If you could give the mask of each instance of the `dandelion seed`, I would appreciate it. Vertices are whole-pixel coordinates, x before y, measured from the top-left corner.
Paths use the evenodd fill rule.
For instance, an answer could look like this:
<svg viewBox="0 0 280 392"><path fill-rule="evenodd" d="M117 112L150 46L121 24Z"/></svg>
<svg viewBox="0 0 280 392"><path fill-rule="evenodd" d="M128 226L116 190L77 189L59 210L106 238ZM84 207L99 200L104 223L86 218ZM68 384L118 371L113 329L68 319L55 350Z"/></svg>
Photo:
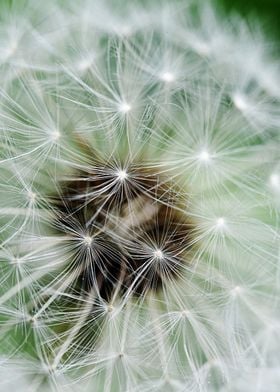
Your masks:
<svg viewBox="0 0 280 392"><path fill-rule="evenodd" d="M241 294L243 290L242 289L240 286L238 286L234 287L231 291L231 295L234 297L235 297Z"/></svg>
<svg viewBox="0 0 280 392"><path fill-rule="evenodd" d="M219 217L221 218L218 218L216 223L217 227L222 228L225 226L225 219L223 217Z"/></svg>
<svg viewBox="0 0 280 392"><path fill-rule="evenodd" d="M167 71L160 74L160 79L165 82L168 83L170 83L174 81L175 79L175 75L172 73Z"/></svg>
<svg viewBox="0 0 280 392"><path fill-rule="evenodd" d="M127 179L128 175L126 171L124 170L118 170L117 173L117 178L121 181L123 181Z"/></svg>
<svg viewBox="0 0 280 392"><path fill-rule="evenodd" d="M211 158L211 157L208 151L207 150L203 150L198 156L198 159L204 162L209 162Z"/></svg>
<svg viewBox="0 0 280 392"><path fill-rule="evenodd" d="M158 249L154 251L153 254L155 258L159 260L163 260L164 258L164 253L159 249Z"/></svg>
<svg viewBox="0 0 280 392"><path fill-rule="evenodd" d="M14 40L12 40L5 45L8 45L4 48L3 52L6 59L14 55L18 49L18 41Z"/></svg>
<svg viewBox="0 0 280 392"><path fill-rule="evenodd" d="M183 310L181 313L182 317L184 318L188 318L190 314L189 310Z"/></svg>
<svg viewBox="0 0 280 392"><path fill-rule="evenodd" d="M82 60L78 63L77 68L81 71L85 71L87 70L92 66L93 62L93 58L86 58Z"/></svg>
<svg viewBox="0 0 280 392"><path fill-rule="evenodd" d="M17 265L15 266L20 266L23 262L24 264L24 259L20 258L15 258L15 259L11 261L11 263Z"/></svg>
<svg viewBox="0 0 280 392"><path fill-rule="evenodd" d="M130 104L123 102L125 103L122 103L119 107L119 111L123 113L127 113L132 109L131 105L128 105Z"/></svg>
<svg viewBox="0 0 280 392"><path fill-rule="evenodd" d="M278 189L280 188L280 179L278 174L271 174L270 179L270 183L273 188Z"/></svg>
<svg viewBox="0 0 280 392"><path fill-rule="evenodd" d="M114 30L118 35L122 36L127 37L132 33L132 29L130 25L123 25L121 26L115 26Z"/></svg>
<svg viewBox="0 0 280 392"><path fill-rule="evenodd" d="M37 197L36 193L32 192L34 191L29 191L28 190L27 195L31 203L34 203L35 202Z"/></svg>
<svg viewBox="0 0 280 392"><path fill-rule="evenodd" d="M233 96L233 100L235 105L239 110L244 111L248 109L248 107L249 107L245 97L239 93L237 93Z"/></svg>
<svg viewBox="0 0 280 392"><path fill-rule="evenodd" d="M50 136L52 141L57 141L60 137L61 136L59 131L56 131L52 132Z"/></svg>
<svg viewBox="0 0 280 392"><path fill-rule="evenodd" d="M90 246L92 244L93 238L89 236L85 236L82 241L85 245Z"/></svg>

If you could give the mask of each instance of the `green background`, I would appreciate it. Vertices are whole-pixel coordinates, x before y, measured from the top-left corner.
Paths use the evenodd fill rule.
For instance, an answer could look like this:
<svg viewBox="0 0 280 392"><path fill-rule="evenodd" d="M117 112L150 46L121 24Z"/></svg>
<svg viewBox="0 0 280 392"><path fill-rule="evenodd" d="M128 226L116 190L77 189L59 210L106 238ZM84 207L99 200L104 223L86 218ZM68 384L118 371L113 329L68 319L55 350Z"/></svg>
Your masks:
<svg viewBox="0 0 280 392"><path fill-rule="evenodd" d="M230 12L234 11L239 13L249 19L252 17L257 16L263 25L266 31L279 39L280 37L280 0L215 0L217 6L226 11L226 12Z"/></svg>

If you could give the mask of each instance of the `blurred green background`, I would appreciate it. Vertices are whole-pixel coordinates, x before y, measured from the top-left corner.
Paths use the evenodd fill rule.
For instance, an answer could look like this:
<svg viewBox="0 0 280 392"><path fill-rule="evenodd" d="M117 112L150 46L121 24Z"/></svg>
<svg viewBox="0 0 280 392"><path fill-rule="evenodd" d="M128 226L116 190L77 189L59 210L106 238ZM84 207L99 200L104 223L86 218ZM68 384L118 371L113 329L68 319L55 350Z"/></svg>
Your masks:
<svg viewBox="0 0 280 392"><path fill-rule="evenodd" d="M266 31L271 34L275 36L275 34L279 40L280 36L280 0L214 0L217 4L218 7L220 7L228 12L232 11L236 11L244 16L249 19L254 16L257 16L264 26Z"/></svg>

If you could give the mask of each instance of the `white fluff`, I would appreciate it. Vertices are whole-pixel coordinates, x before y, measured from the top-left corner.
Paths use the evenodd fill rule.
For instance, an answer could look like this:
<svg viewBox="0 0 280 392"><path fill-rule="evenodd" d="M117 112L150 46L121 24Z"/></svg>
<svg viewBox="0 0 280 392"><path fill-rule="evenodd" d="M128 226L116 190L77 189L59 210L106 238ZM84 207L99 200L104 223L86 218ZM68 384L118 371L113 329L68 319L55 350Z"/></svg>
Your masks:
<svg viewBox="0 0 280 392"><path fill-rule="evenodd" d="M197 3L198 14L195 18L192 11L195 1L169 1L143 6L135 2L91 1L60 2L55 0L40 2L28 0L26 6L1 7L0 48L0 237L0 353L0 391L15 387L15 375L22 391L115 391L278 392L280 362L279 267L279 211L280 177L279 148L280 104L279 63L273 58L263 34L256 26L252 29L235 15L224 21L210 4ZM141 161L144 167L160 170L175 184L184 206L180 212L194 220L194 248L177 281L170 277L160 294L149 293L145 298L114 297L109 305L104 301L92 310L93 295L71 291L78 273L70 252L75 248L88 260L95 240L82 228L71 222L75 240L53 234L52 228L55 212L48 196L51 192L60 192L60 180L75 176L76 169L91 171L91 161L83 148L98 152L109 166L99 173L102 178L115 173L114 184L131 181L128 170L130 164ZM151 263L160 263L162 270L169 257L147 237L140 249ZM105 245L96 243L96 251Z"/></svg>

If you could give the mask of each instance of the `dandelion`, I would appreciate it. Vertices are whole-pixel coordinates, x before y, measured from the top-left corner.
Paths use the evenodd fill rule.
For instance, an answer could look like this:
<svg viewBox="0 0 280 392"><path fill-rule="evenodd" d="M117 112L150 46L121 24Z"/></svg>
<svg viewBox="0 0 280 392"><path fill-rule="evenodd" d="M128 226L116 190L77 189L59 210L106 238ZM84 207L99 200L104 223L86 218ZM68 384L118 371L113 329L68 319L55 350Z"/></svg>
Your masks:
<svg viewBox="0 0 280 392"><path fill-rule="evenodd" d="M164 1L159 5L103 1L63 2L52 0L39 6L35 0L28 0L24 5L1 6L0 113L1 122L0 145L0 386L21 391L145 391L276 391L279 384L280 319L279 314L279 177L279 65L273 57L260 30L233 16L226 23L215 11L214 5L200 2Z"/></svg>

